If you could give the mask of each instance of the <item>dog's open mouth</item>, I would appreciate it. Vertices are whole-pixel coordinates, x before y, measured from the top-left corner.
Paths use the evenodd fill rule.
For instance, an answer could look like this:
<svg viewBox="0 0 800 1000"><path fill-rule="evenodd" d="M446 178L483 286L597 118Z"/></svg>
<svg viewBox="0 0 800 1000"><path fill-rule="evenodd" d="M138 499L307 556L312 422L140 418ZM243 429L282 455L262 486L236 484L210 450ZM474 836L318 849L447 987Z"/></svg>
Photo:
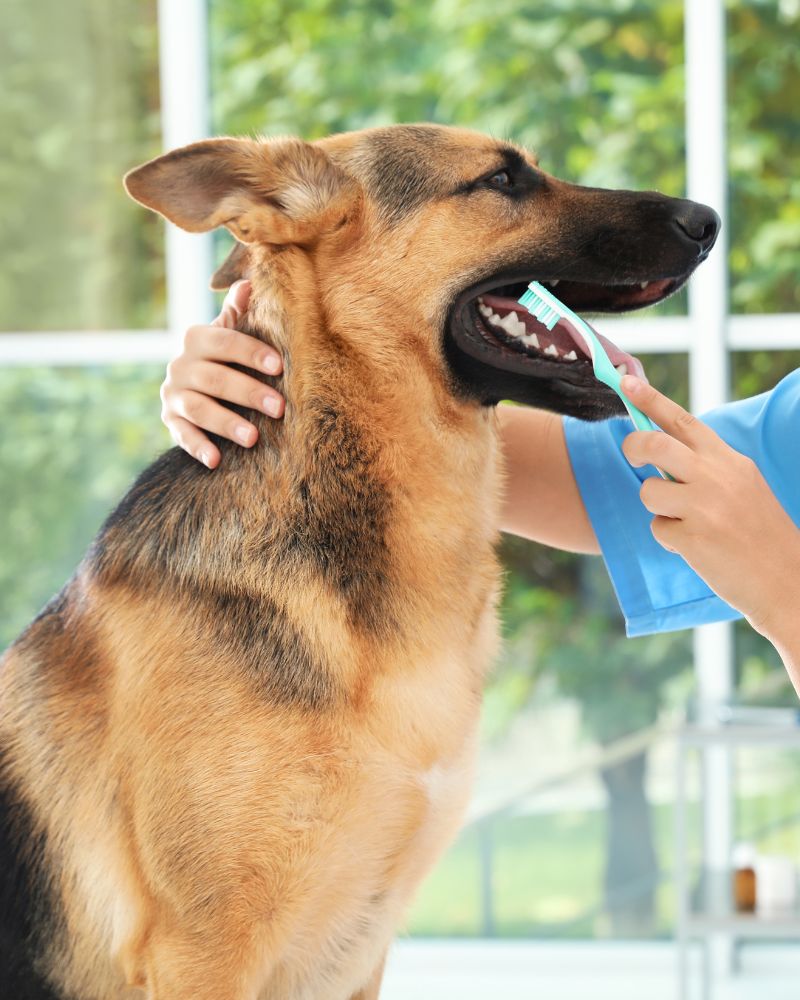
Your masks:
<svg viewBox="0 0 800 1000"><path fill-rule="evenodd" d="M582 335L568 322L560 321L550 330L513 299L497 295L486 294L477 298L478 329L489 340L495 340L502 349L509 349L523 353L530 357L569 364L591 361L591 353ZM614 366L621 375L630 373L644 377L644 368L638 359L624 352L604 336L596 333Z"/></svg>
<svg viewBox="0 0 800 1000"><path fill-rule="evenodd" d="M589 348L580 333L565 321L559 321L550 331L517 302L532 278L522 279L515 276L482 281L461 293L450 315L448 334L461 354L471 359L466 365L477 379L476 363L483 371L486 383L502 394L501 382L488 374L488 368L538 383L539 390L524 393L529 400L539 399L549 408L594 418L620 411L622 405L613 391L595 379ZM688 274L678 277L653 279L626 284L606 284L537 278L571 309L580 314L605 312L618 313L653 305L675 292L689 278ZM597 334L611 361L620 373L645 377L641 361L614 345L607 337ZM519 398L519 391L511 394L509 385L509 398ZM487 401L494 399L488 392Z"/></svg>
<svg viewBox="0 0 800 1000"><path fill-rule="evenodd" d="M465 354L484 369L488 367L538 382L550 408L596 416L619 412L621 404L613 391L596 380L589 349L580 333L565 321L559 321L550 331L517 302L534 276L519 278L518 274L482 281L461 293L450 315L447 334L461 354ZM585 313L618 313L649 306L661 301L682 286L690 272L679 277L657 278L625 284L606 284L535 277L585 320ZM645 377L641 362L601 335L597 334L615 368L621 373ZM568 396L563 407L549 400ZM488 380L497 387L497 378Z"/></svg>
<svg viewBox="0 0 800 1000"><path fill-rule="evenodd" d="M489 289L468 299L466 304L476 331L492 346L501 351L513 351L534 361L578 366L591 365L591 354L582 336L569 323L561 321L550 331L516 301L528 286L523 282ZM554 280L541 282L575 312L619 312L642 308L663 300L683 282L679 279L669 278L628 285L606 285ZM601 334L597 334L612 362L621 374L631 373L644 377L644 368L639 360L623 351ZM550 373L558 377L563 373L555 370Z"/></svg>

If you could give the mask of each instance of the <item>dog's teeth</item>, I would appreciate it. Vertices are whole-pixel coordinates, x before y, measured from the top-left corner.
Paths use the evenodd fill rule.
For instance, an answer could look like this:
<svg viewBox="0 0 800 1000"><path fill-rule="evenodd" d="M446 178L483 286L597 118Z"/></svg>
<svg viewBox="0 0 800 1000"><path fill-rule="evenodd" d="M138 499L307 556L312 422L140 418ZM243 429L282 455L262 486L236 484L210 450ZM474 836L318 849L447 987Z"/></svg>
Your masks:
<svg viewBox="0 0 800 1000"><path fill-rule="evenodd" d="M639 286L641 290L645 290L648 286L649 285L649 281L642 281Z"/></svg>
<svg viewBox="0 0 800 1000"><path fill-rule="evenodd" d="M564 355L564 360L569 361L576 361L578 360L576 352L574 350Z"/></svg>
<svg viewBox="0 0 800 1000"><path fill-rule="evenodd" d="M616 370L620 376L624 376L628 374L628 368L626 363L623 363L617 366L616 365Z"/></svg>
<svg viewBox="0 0 800 1000"><path fill-rule="evenodd" d="M499 326L512 336L516 336L516 318L512 313L508 313L499 320Z"/></svg>
<svg viewBox="0 0 800 1000"><path fill-rule="evenodd" d="M555 345L551 344L545 349L543 353L547 355L555 357L559 357L559 353Z"/></svg>
<svg viewBox="0 0 800 1000"><path fill-rule="evenodd" d="M486 306L481 303L478 307L479 311L481 315L487 318L493 315L492 310Z"/></svg>
<svg viewBox="0 0 800 1000"><path fill-rule="evenodd" d="M526 328L524 324L514 312L509 312L500 323L503 327L512 337L517 338L524 336L526 332Z"/></svg>
<svg viewBox="0 0 800 1000"><path fill-rule="evenodd" d="M490 310L489 318L492 323L497 325L501 325L501 317L497 314Z"/></svg>
<svg viewBox="0 0 800 1000"><path fill-rule="evenodd" d="M521 337L521 342L526 346L532 346L539 350L540 346L538 337L535 333L531 333Z"/></svg>

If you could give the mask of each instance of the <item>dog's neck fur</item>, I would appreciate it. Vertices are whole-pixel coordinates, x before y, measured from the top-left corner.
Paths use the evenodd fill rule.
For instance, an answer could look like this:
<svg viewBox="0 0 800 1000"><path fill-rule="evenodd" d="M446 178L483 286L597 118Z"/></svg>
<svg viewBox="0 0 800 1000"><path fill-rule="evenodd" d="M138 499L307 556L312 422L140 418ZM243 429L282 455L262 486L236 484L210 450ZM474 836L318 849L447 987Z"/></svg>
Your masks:
<svg viewBox="0 0 800 1000"><path fill-rule="evenodd" d="M419 577L419 549L426 550L432 573L431 589L441 593L441 574L450 574L457 590L490 555L496 536L499 485L493 412L455 398L448 387L445 363L425 331L403 327L402 315L396 315L392 329L379 329L380 302L372 310L357 292L335 282L326 289L317 279L306 255L289 252L279 255L272 268L252 276L253 294L243 328L275 345L285 360L280 388L287 400L283 422L255 415L261 439L249 468L268 482L264 517L283 524L294 515L303 537L317 516L333 559L352 559L352 574L359 576L385 572L399 575L399 589L412 589L423 605L427 586ZM339 506L326 511L320 508L333 502ZM250 486L263 496L264 486ZM453 609L463 617L462 604Z"/></svg>

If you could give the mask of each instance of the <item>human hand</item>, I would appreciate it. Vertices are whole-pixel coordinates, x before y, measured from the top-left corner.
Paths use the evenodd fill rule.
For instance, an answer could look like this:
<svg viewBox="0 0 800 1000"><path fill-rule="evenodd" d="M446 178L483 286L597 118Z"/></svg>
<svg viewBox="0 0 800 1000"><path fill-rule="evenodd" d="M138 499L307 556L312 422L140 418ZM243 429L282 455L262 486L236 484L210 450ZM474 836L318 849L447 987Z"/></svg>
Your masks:
<svg viewBox="0 0 800 1000"><path fill-rule="evenodd" d="M628 375L622 381L623 392L666 433L636 431L623 442L623 452L634 468L652 464L672 474L674 483L653 476L645 481L640 492L645 507L655 515L651 528L656 539L667 550L679 553L716 593L746 616L753 626L777 644L797 632L800 579L800 531L783 508L754 462L725 443L713 430L642 380Z"/></svg>
<svg viewBox="0 0 800 1000"><path fill-rule="evenodd" d="M175 443L211 469L216 468L221 458L219 450L202 431L205 430L229 439L245 447L251 447L257 441L258 431L253 424L220 404L219 399L263 412L277 419L284 413L284 399L275 389L240 371L230 368L227 363L232 362L272 375L280 374L283 362L276 351L257 339L236 331L236 325L248 305L251 287L248 281L238 281L229 289L220 314L210 325L191 326L186 332L182 352L169 363L165 380L161 385L162 419Z"/></svg>

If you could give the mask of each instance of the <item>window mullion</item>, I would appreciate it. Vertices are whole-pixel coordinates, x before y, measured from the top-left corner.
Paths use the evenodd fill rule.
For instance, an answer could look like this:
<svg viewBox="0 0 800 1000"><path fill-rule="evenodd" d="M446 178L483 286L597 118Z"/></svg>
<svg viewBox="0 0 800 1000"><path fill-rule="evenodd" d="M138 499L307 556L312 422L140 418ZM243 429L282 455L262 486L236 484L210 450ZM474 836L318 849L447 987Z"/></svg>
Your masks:
<svg viewBox="0 0 800 1000"><path fill-rule="evenodd" d="M158 9L162 136L162 143L165 151L208 137L210 129L208 14L206 0L159 0ZM199 235L186 233L167 223L166 236L167 320L173 346L190 324L208 321L213 314L213 301L208 285L212 270L212 242L210 234Z"/></svg>

